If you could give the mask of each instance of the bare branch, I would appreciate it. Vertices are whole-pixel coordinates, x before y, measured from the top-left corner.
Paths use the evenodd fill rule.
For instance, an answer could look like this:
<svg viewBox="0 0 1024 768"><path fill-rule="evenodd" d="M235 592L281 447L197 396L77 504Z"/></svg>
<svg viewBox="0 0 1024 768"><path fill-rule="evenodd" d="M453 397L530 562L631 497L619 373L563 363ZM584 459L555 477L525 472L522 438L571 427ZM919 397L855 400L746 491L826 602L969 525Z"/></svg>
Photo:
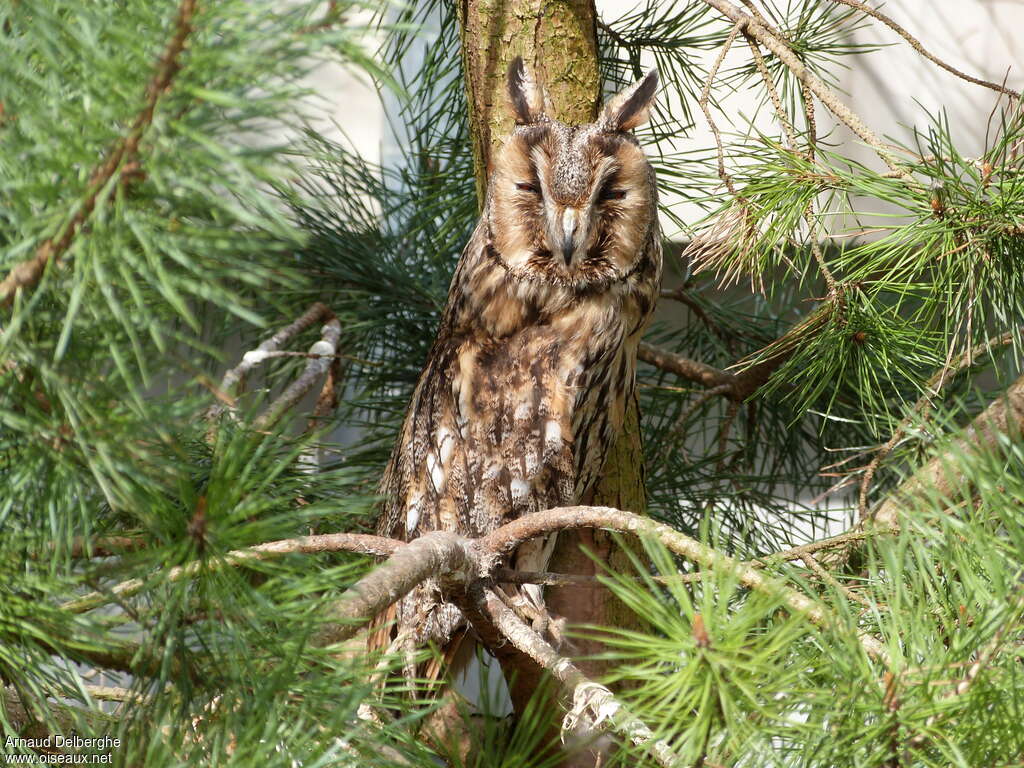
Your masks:
<svg viewBox="0 0 1024 768"><path fill-rule="evenodd" d="M301 375L288 386L282 394L269 405L265 410L253 423L253 430L264 431L272 427L286 412L297 404L316 384L332 366L332 356L336 354L341 334L341 326L337 318L332 317L323 327L321 340L311 346L309 352L311 357Z"/></svg>
<svg viewBox="0 0 1024 768"><path fill-rule="evenodd" d="M471 552L466 539L448 532L434 531L421 536L399 549L384 563L347 590L331 609L330 618L333 623L323 628L315 641L319 645L328 645L348 639L370 620L407 594L420 583L429 577L442 575L451 576L469 571L476 564L476 557Z"/></svg>
<svg viewBox="0 0 1024 768"><path fill-rule="evenodd" d="M93 699L97 701L143 702L145 697L136 692L126 688L117 686L106 686L87 684L82 687L89 695Z"/></svg>
<svg viewBox="0 0 1024 768"><path fill-rule="evenodd" d="M888 533L893 533L897 529L888 529L878 528L870 531L864 530L853 530L825 539L820 540L771 554L745 564L755 568L765 567L785 561L800 559L804 556L818 552L847 546L853 542L857 542Z"/></svg>
<svg viewBox="0 0 1024 768"><path fill-rule="evenodd" d="M745 22L737 22L732 29L723 44L710 70L699 98L699 105L712 132L715 139L717 151L718 175L732 195L737 198L741 197L725 167L723 145L720 132L710 112L709 101L710 92L715 78L728 52L740 31L745 27Z"/></svg>
<svg viewBox="0 0 1024 768"><path fill-rule="evenodd" d="M844 596L865 606L871 608L872 604L865 598L857 594L840 582L828 571L820 564L813 554L803 554L800 558L809 569L823 581L841 592Z"/></svg>
<svg viewBox="0 0 1024 768"><path fill-rule="evenodd" d="M549 672L563 685L574 705L563 722L563 732L572 731L581 726L585 732L593 732L599 728L612 728L635 745L648 749L661 766L682 766L681 759L668 744L657 739L649 727L626 710L609 689L590 680L567 658L561 656L537 633L521 620L491 591L482 589L477 601L481 610L509 642Z"/></svg>
<svg viewBox="0 0 1024 768"><path fill-rule="evenodd" d="M895 157L888 146L878 138L870 128L819 78L804 65L787 44L768 29L758 20L727 0L703 0L706 4L716 9L737 24L741 24L745 34L756 39L773 53L793 74L800 82L805 84L834 115L875 151L891 170L907 181L914 182L909 170Z"/></svg>
<svg viewBox="0 0 1024 768"><path fill-rule="evenodd" d="M233 397L236 393L235 389L253 369L297 335L318 322L325 322L335 316L325 304L316 301L303 314L293 322L279 330L255 349L246 353L239 364L225 373L219 388L229 396Z"/></svg>
<svg viewBox="0 0 1024 768"><path fill-rule="evenodd" d="M349 551L380 556L390 555L405 545L401 542L383 537L350 533L337 533L308 536L265 543L248 549L231 551L222 558L199 561L172 568L157 578L171 582L194 576L202 570L241 565L254 561L259 561L288 554L309 554L326 552ZM102 592L92 592L62 605L63 609L73 613L82 613L117 599L129 597L141 591L148 582L142 579L131 579Z"/></svg>
<svg viewBox="0 0 1024 768"><path fill-rule="evenodd" d="M99 557L107 557L116 556L129 551L135 551L146 547L146 541L140 536L105 536L92 539L87 539L83 537L75 537L72 542L70 556L74 558Z"/></svg>
<svg viewBox="0 0 1024 768"><path fill-rule="evenodd" d="M736 375L698 361L695 361L642 342L638 349L638 359L688 380L710 388L724 385L733 388L735 384Z"/></svg>
<svg viewBox="0 0 1024 768"><path fill-rule="evenodd" d="M905 29L884 13L857 0L831 0L833 2L848 6L876 19L884 24L904 38L916 52L948 72L966 81L995 91L1009 96L1014 99L1020 99L1020 93L997 83L974 77L958 70L927 51L919 41Z"/></svg>
<svg viewBox="0 0 1024 768"><path fill-rule="evenodd" d="M774 108L776 114L785 134L790 148L796 151L797 143L796 130L789 116L786 112L763 57L756 39L751 33L744 33L757 69Z"/></svg>
<svg viewBox="0 0 1024 768"><path fill-rule="evenodd" d="M306 437L315 437L318 431L328 423L338 406L342 381L342 366L340 357L336 356L332 359L312 413L307 422L306 431ZM311 473L319 469L322 457L321 453L322 447L319 441L312 440L300 459L300 464L308 468Z"/></svg>
<svg viewBox="0 0 1024 768"><path fill-rule="evenodd" d="M766 383L773 373L787 361L798 348L798 343L830 311L831 303L825 303L784 335L761 350L762 359L737 372L722 370L642 342L638 349L638 359L706 387L734 402L741 402L747 399ZM742 361L730 367L743 366Z"/></svg>
<svg viewBox="0 0 1024 768"><path fill-rule="evenodd" d="M180 67L179 58L192 31L192 19L196 10L197 0L182 0L179 6L173 34L162 55L156 70L145 91L145 104L134 120L126 136L118 139L108 151L102 163L94 169L90 177L85 197L70 220L58 234L44 241L36 250L32 257L16 265L0 284L0 304L10 305L19 289L34 287L42 276L47 264L54 259L58 259L68 250L77 234L91 215L108 184L115 175L126 179L138 175L138 164L132 162L146 128L151 124L158 101L168 90Z"/></svg>
<svg viewBox="0 0 1024 768"><path fill-rule="evenodd" d="M727 334L723 332L722 328L713 320L699 303L691 296L689 291L684 286L673 290L662 290L659 297L663 299L668 299L680 302L690 309L692 313L698 317L710 331L724 341L728 343L729 339Z"/></svg>

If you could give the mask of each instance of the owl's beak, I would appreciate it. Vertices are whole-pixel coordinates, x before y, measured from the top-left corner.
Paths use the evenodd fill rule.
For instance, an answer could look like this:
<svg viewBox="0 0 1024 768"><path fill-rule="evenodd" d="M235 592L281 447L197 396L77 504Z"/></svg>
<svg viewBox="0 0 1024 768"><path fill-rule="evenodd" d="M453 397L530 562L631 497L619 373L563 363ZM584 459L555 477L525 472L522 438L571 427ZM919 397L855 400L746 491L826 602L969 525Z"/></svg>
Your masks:
<svg viewBox="0 0 1024 768"><path fill-rule="evenodd" d="M570 265L576 248L575 236L577 231L579 212L577 209L567 208L563 210L562 221L562 232L563 236L561 249L564 261L567 267Z"/></svg>

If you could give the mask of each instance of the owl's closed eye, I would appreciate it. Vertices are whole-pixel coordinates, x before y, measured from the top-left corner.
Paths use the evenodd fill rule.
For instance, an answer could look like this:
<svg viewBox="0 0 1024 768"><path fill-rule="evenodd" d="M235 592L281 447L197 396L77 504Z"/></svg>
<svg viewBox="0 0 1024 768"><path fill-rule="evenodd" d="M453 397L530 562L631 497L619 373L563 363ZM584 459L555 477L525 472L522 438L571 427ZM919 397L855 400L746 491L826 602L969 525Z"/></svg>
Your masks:
<svg viewBox="0 0 1024 768"><path fill-rule="evenodd" d="M597 122L581 126L569 126L543 113L544 96L519 62L509 70L510 101L517 116L517 126L498 153L490 187L491 233L495 249L510 268L576 286L606 283L625 276L634 265L652 226L656 199L652 173L648 161L629 130L646 119L658 78L654 71L607 106Z"/></svg>

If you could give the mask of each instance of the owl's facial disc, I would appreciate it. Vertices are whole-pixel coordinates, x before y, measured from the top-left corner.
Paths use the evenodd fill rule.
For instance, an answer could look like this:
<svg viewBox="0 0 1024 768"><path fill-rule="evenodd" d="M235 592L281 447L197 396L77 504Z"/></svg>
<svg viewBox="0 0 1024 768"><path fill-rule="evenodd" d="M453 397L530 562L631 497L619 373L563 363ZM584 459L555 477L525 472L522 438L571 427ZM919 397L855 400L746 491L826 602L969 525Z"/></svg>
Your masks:
<svg viewBox="0 0 1024 768"><path fill-rule="evenodd" d="M568 126L550 118L538 123L518 126L504 143L494 165L487 211L489 235L495 252L517 278L580 287L609 286L624 278L640 259L654 220L654 192L649 164L635 140L626 134L605 132L600 124Z"/></svg>

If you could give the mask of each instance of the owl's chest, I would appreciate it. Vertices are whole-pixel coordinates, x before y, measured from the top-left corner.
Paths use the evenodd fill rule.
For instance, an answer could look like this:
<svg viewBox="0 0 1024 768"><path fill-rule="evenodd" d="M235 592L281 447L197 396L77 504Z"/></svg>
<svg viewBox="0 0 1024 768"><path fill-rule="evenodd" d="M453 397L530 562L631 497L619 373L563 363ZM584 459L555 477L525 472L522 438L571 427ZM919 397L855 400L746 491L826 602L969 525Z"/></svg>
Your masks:
<svg viewBox="0 0 1024 768"><path fill-rule="evenodd" d="M460 397L459 412L478 414L471 432L486 423L490 442L500 447L506 462L521 465L513 475L534 477L543 482L546 462L561 460L571 477L569 496L560 499L565 503L577 500L597 478L612 440L622 426L626 398L633 385L635 352L627 335L631 320L613 303L596 301L589 304L581 302L546 323L527 327L498 341L481 336L467 341L459 363ZM552 452L551 434L558 434L563 451L558 455Z"/></svg>

